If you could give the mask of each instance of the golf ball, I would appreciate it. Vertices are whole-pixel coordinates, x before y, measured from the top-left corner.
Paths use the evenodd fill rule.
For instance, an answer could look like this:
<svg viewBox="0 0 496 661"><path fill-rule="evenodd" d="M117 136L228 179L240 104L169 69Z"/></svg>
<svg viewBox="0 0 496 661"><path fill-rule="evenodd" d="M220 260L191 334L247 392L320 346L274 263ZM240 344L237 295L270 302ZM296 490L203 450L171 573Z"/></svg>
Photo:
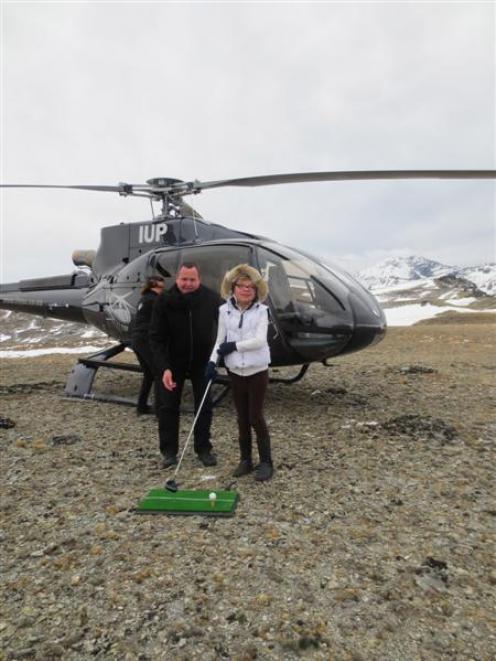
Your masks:
<svg viewBox="0 0 496 661"><path fill-rule="evenodd" d="M209 500L211 501L215 501L217 497L217 496L215 492L211 492L209 495Z"/></svg>

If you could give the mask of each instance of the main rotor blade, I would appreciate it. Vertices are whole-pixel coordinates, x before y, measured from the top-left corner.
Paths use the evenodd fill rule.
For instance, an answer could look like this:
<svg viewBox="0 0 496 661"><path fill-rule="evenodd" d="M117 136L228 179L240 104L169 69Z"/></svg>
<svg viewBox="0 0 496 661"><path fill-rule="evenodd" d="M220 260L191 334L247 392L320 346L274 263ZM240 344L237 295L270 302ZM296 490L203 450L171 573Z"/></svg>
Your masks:
<svg viewBox="0 0 496 661"><path fill-rule="evenodd" d="M251 187L282 184L327 181L380 180L403 179L496 179L496 170L383 170L381 171L345 171L323 172L295 173L259 176L204 182L196 181L189 184L197 191L205 189L229 186L236 186Z"/></svg>
<svg viewBox="0 0 496 661"><path fill-rule="evenodd" d="M125 188L124 185L114 186L86 185L55 185L21 184L0 184L0 188L33 188L68 189L89 190L109 192L125 192Z"/></svg>
<svg viewBox="0 0 496 661"><path fill-rule="evenodd" d="M14 188L53 189L68 189L89 191L110 192L116 192L124 196L130 195L139 196L143 196L151 198L161 198L165 194L176 192L181 193L184 187L178 188L178 184L172 184L168 183L163 185L151 184L130 184L122 182L118 186L100 185L57 185L35 184L0 184L0 188ZM180 180L173 180L178 182Z"/></svg>
<svg viewBox="0 0 496 661"><path fill-rule="evenodd" d="M496 170L377 170L373 171L339 171L296 173L258 176L202 182L197 180L189 182L179 180L165 179L150 180L147 184L133 184L121 183L117 186L93 185L1 184L0 188L69 189L92 191L116 192L122 195L140 195L162 199L165 195L180 196L193 193L198 193L203 190L230 186L253 187L282 184L330 181L396 180L405 179L496 179Z"/></svg>

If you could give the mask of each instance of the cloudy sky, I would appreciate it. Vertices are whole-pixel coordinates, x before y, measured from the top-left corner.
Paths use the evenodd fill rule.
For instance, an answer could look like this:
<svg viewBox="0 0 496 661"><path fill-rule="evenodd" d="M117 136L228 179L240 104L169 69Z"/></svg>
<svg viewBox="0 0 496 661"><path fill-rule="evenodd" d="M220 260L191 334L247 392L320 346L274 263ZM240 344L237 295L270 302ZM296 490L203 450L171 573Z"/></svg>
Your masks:
<svg viewBox="0 0 496 661"><path fill-rule="evenodd" d="M209 180L255 175L322 170L495 168L495 4L491 2L31 2L1 2L1 183L94 184L140 183L157 176ZM198 211L212 221L267 236L339 262L353 271L396 254L418 254L452 264L468 265L495 259L495 184L491 182L408 181L319 183L207 191L193 200ZM121 221L141 221L151 216L148 201L95 192L4 190L1 197L1 282L72 271L71 250L98 247L100 228Z"/></svg>

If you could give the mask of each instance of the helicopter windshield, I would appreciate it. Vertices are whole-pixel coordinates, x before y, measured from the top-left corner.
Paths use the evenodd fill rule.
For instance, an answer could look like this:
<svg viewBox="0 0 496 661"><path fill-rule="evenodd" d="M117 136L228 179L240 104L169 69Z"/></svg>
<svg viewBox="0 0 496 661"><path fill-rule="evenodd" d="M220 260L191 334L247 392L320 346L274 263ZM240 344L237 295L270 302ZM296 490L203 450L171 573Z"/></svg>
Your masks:
<svg viewBox="0 0 496 661"><path fill-rule="evenodd" d="M198 267L201 277L202 284L215 292L219 292L222 281L227 271L231 269L239 263L251 263L251 250L249 247L240 245L224 245L220 246L200 246L188 248L184 248L181 252L181 262L194 262Z"/></svg>
<svg viewBox="0 0 496 661"><path fill-rule="evenodd" d="M347 303L346 289L339 280L333 278L332 274L324 269L317 263L302 255L277 245L277 253L269 249L258 247L259 265L264 277L268 281L270 296L280 320L284 322L283 327L285 331L301 331L323 333L332 333L340 329L350 330L352 319Z"/></svg>
<svg viewBox="0 0 496 661"><path fill-rule="evenodd" d="M296 359L305 362L324 359L344 351L353 351L368 345L383 335L385 325L383 316L372 296L351 278L324 265L319 260L282 245L266 241L249 244L229 243L188 246L178 250L160 252L151 266L172 280L172 275L181 262L192 262L197 265L201 275L202 284L218 293L225 273L237 264L246 263L256 266L261 272L269 287L268 304L272 311L269 333L273 363L280 365L289 364Z"/></svg>

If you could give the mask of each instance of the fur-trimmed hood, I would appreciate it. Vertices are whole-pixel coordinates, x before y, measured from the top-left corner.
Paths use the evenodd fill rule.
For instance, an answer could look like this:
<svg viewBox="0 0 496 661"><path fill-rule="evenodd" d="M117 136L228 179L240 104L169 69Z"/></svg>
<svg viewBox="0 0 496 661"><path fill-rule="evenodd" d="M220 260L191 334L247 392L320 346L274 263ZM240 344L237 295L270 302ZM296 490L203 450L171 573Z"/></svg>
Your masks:
<svg viewBox="0 0 496 661"><path fill-rule="evenodd" d="M226 273L222 283L220 292L222 297L227 300L232 296L234 285L239 278L245 278L251 281L251 283L257 288L257 300L261 302L267 298L268 294L268 286L257 269L247 264L241 264L236 266Z"/></svg>

